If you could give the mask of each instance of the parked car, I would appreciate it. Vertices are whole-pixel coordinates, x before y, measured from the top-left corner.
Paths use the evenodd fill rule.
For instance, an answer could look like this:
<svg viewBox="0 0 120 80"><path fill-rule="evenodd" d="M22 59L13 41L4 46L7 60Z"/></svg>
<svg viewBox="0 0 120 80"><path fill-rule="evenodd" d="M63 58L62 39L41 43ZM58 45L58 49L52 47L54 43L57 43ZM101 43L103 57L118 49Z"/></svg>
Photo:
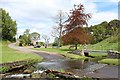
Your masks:
<svg viewBox="0 0 120 80"><path fill-rule="evenodd" d="M37 44L33 46L35 47L33 48L40 48L41 46Z"/></svg>

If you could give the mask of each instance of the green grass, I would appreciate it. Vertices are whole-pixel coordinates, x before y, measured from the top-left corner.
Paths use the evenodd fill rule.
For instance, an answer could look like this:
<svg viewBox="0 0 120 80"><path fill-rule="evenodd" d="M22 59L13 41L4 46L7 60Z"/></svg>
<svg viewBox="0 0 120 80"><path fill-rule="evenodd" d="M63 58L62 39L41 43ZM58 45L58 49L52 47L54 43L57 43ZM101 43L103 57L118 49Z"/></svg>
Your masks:
<svg viewBox="0 0 120 80"><path fill-rule="evenodd" d="M2 41L0 39L0 64L2 61Z"/></svg>
<svg viewBox="0 0 120 80"><path fill-rule="evenodd" d="M2 57L0 57L0 63L11 62L24 60L31 59L38 59L40 62L43 58L42 57L37 55L38 54L25 53L12 49L7 46L7 44L10 42L4 41L0 41L0 48L2 48L2 53L0 53L1 56L2 54ZM1 44L2 44L2 45L1 46ZM2 59L1 60L1 58L2 58Z"/></svg>
<svg viewBox="0 0 120 80"><path fill-rule="evenodd" d="M97 58L102 58L107 56L107 52L106 54L96 53L91 53L88 55L93 56Z"/></svg>
<svg viewBox="0 0 120 80"><path fill-rule="evenodd" d="M92 45L87 45L87 48L90 50L110 50L111 49L112 50L119 51L118 48L118 42L119 44L118 40L118 36L111 36L111 37L104 40L96 44ZM83 59L88 58L88 57L76 55L74 54L70 54L66 52L70 51L69 48L69 46L63 46L59 49L55 48L40 48L36 50L38 50L50 52L53 52L61 54L69 58L79 59ZM118 62L118 60L116 59L104 59L99 62L110 64L119 65ZM108 55L106 54L102 54L94 53L90 53L90 56L94 56L95 58L102 59L104 56L104 58ZM77 47L79 48L77 49L81 49L80 50L85 48L83 47L85 46L81 45Z"/></svg>
<svg viewBox="0 0 120 80"><path fill-rule="evenodd" d="M119 44L118 40L118 36L113 36L111 37L106 39L96 44L92 45L87 45L87 48L91 50L110 50L120 51L120 50L118 50L118 42ZM82 46L79 46L79 49L83 49L84 46L80 45Z"/></svg>
<svg viewBox="0 0 120 80"><path fill-rule="evenodd" d="M48 52L52 52L60 54L66 56L67 58L78 59L84 59L89 57L81 56L77 55L68 53L66 53L72 50L70 50L65 46L64 46L60 48L33 48L36 50L44 51Z"/></svg>
<svg viewBox="0 0 120 80"><path fill-rule="evenodd" d="M109 59L104 59L99 61L100 63L104 63L109 64L116 65L120 66L120 62L119 64L120 59L113 59L107 58Z"/></svg>
<svg viewBox="0 0 120 80"><path fill-rule="evenodd" d="M61 47L63 48L35 48L33 49L39 50L51 52L55 52L60 53L60 54L65 53L71 50Z"/></svg>
<svg viewBox="0 0 120 80"><path fill-rule="evenodd" d="M59 48L33 48L36 50L44 51L57 53L65 56L69 58L76 59L85 59L89 57L81 56L77 55L68 53L66 52L71 51L65 46L62 47L58 49ZM114 65L119 65L120 65L120 64L118 64L118 59L106 59L108 58L104 59L102 58L105 58L107 56L107 52L106 54L95 53L91 53L88 55L92 56L96 57L95 58L99 60L100 58L101 61L98 62L103 63ZM90 57L89 59L91 59ZM102 59L103 60L101 60L101 59ZM119 60L120 60L120 59L119 58Z"/></svg>

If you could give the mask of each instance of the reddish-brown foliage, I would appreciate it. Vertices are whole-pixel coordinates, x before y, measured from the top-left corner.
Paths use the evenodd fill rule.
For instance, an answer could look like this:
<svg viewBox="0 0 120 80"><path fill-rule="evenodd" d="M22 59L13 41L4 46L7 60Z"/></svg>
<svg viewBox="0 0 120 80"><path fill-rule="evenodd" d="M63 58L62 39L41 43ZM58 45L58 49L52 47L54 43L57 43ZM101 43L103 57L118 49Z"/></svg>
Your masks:
<svg viewBox="0 0 120 80"><path fill-rule="evenodd" d="M92 37L89 33L88 35L88 31L87 33L82 27L77 27L79 28L76 28L69 32L65 34L62 38L63 44L67 44L65 45L70 44L85 44L90 43L90 42L92 38Z"/></svg>
<svg viewBox="0 0 120 80"><path fill-rule="evenodd" d="M64 27L65 30L63 32L64 36L62 38L63 44L75 44L75 49L77 49L77 44L85 44L90 43L91 39L91 35L86 31L83 29L83 25L87 25L85 26L89 25L87 24L89 19L91 18L91 14L85 14L84 11L84 6L81 4L77 5L74 5L74 9L70 10L70 16L67 17L69 18L65 21L66 23L66 25Z"/></svg>
<svg viewBox="0 0 120 80"><path fill-rule="evenodd" d="M83 25L89 25L87 23L90 18L91 18L91 14L89 13L90 14L85 14L84 11L84 6L81 4L77 5L74 5L74 9L70 10L70 15L68 15L68 19L64 22L68 22L67 23L65 26L65 31L63 32L67 32L70 31L75 28L78 27L83 27Z"/></svg>

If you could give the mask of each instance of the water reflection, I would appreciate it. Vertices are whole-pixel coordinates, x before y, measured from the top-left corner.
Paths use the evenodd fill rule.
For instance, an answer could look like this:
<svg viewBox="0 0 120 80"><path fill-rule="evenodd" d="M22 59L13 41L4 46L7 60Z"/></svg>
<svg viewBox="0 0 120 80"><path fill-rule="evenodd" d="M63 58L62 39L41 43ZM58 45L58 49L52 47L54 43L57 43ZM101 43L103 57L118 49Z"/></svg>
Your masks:
<svg viewBox="0 0 120 80"><path fill-rule="evenodd" d="M81 77L85 76L94 77L98 77L100 76L104 78L105 77L109 77L107 76L112 77L116 77L118 76L117 72L118 68L115 67L117 66L110 66L110 65L108 66L107 64L103 64L97 63L98 59L94 60L96 59L89 59L81 60L65 59L60 59L62 60L58 59L60 60L53 60L39 63L38 62L35 66L36 69L34 71L36 72L32 72L38 74L42 72L46 69L58 70L59 71L71 72L76 75ZM27 76L23 74L23 75L20 74L16 75L18 74L14 74L10 76L7 77L28 77L28 74ZM111 74L115 73L114 74L114 75ZM36 75L35 76L36 78Z"/></svg>
<svg viewBox="0 0 120 80"><path fill-rule="evenodd" d="M95 64L95 63L88 59L82 60L73 60L67 59L65 60L59 60L55 61L43 62L37 64L36 68L38 69L42 68L49 69L59 70L62 69L66 71L70 70L69 71L69 72L75 69L77 69L81 70L87 68L91 65Z"/></svg>

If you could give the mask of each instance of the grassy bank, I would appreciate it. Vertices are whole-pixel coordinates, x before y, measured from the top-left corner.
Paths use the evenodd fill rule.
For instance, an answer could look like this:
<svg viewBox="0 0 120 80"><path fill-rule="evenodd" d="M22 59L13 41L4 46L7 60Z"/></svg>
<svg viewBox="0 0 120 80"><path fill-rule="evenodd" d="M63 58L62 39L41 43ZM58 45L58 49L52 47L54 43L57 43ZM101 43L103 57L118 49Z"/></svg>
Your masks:
<svg viewBox="0 0 120 80"><path fill-rule="evenodd" d="M2 66L0 66L0 73L6 73L6 72L15 70L20 69L26 69L30 67L36 63L39 62L39 59L28 59L26 60L13 62L9 64L8 63L4 63L4 65Z"/></svg>
<svg viewBox="0 0 120 80"><path fill-rule="evenodd" d="M16 66L12 66L10 64L10 66L6 64L5 66L0 67L0 72L4 73L10 70L13 70L11 69L16 67L17 69L17 66L22 66L20 65L25 66L29 66L37 62L42 61L43 58L42 57L37 55L38 54L24 53L20 51L15 50L8 47L8 44L11 42L7 41L0 41L0 47L1 51L0 55L1 55L0 59L0 63L7 63L11 62L15 65L14 62L18 61L19 64L21 61L24 61L25 63L20 64Z"/></svg>
<svg viewBox="0 0 120 80"><path fill-rule="evenodd" d="M87 45L87 48L91 50L111 50L120 51L118 45L119 41L118 40L118 36L113 36L111 37L106 39L96 44L92 45ZM79 49L83 49L85 47L81 45L80 44Z"/></svg>
<svg viewBox="0 0 120 80"><path fill-rule="evenodd" d="M54 53L57 53L66 56L67 58L72 58L72 59L87 59L88 58L90 59L90 57L80 56L80 55L70 54L70 53L67 53L68 51L71 51L68 49L65 48L65 46L61 48L58 49L58 48L34 48L35 50L40 50L40 51L54 52ZM109 59L109 58L107 58L107 54L90 53L89 55L94 57L98 59L102 59L102 60L99 61L99 63L105 63L105 64L116 65L118 66L119 65L120 66L120 63L118 63L120 61L120 59ZM106 60L105 57L106 57ZM104 57L104 58L103 57ZM103 59L102 58L103 58Z"/></svg>
<svg viewBox="0 0 120 80"><path fill-rule="evenodd" d="M43 51L56 53L60 54L68 58L77 59L85 59L89 57L81 56L77 55L68 53L70 51L72 51L68 49L68 48L64 46L60 48L34 48L32 49Z"/></svg>
<svg viewBox="0 0 120 80"><path fill-rule="evenodd" d="M17 61L25 60L30 59L36 59L40 61L43 59L43 58L37 55L38 54L25 53L12 49L7 46L9 43L8 41L2 41L1 43L0 41L0 45L2 42L2 46L1 44L0 46L2 49L2 53L0 53L1 56L2 54L2 57L0 57L1 58L3 59L0 59L1 60L0 63L12 62Z"/></svg>
<svg viewBox="0 0 120 80"><path fill-rule="evenodd" d="M72 50L68 49L68 47L67 46L63 46L60 48L33 48L33 49L42 51L51 52L57 53L65 56L69 58L76 59L86 59L91 57L87 57L74 54L68 53L68 52ZM101 54L95 53L91 53L88 55L95 57L95 58L99 58L106 57L108 55L106 54Z"/></svg>
<svg viewBox="0 0 120 80"><path fill-rule="evenodd" d="M88 55L93 56L97 58L100 58L107 57L107 53L103 54L99 53L92 53L92 52Z"/></svg>
<svg viewBox="0 0 120 80"><path fill-rule="evenodd" d="M120 63L120 59L111 59L107 58L109 59L104 59L99 61L100 63L104 63L109 64L120 66L120 65L119 61Z"/></svg>

